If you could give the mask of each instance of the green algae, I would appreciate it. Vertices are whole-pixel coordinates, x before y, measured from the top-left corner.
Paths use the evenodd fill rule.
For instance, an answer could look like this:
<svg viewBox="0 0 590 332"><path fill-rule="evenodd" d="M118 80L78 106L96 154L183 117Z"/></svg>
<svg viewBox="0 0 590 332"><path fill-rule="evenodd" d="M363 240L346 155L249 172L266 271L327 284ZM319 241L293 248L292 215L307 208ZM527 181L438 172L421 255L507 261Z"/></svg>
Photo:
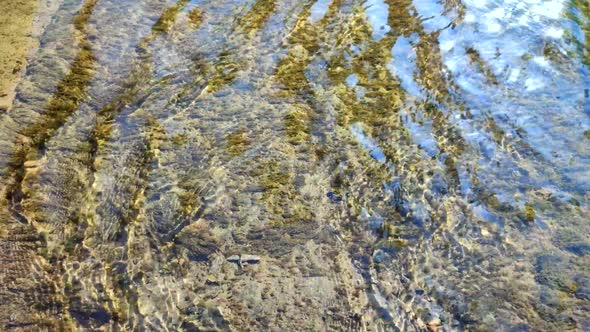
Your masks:
<svg viewBox="0 0 590 332"><path fill-rule="evenodd" d="M214 93L234 81L243 65L236 60L236 56L229 48L221 52L217 57L217 61L212 65L206 66L209 73L207 84L206 91ZM252 38L265 23L276 9L276 4L274 0L257 0L246 14L238 20L236 30L241 32L248 38ZM195 13L193 15L194 19L198 16L203 17Z"/></svg>
<svg viewBox="0 0 590 332"><path fill-rule="evenodd" d="M176 4L164 10L164 11L152 28L154 31L163 32L168 32L175 23L178 15L181 10L189 3L189 0L179 0Z"/></svg>
<svg viewBox="0 0 590 332"><path fill-rule="evenodd" d="M293 144L300 144L305 142L309 140L310 134L311 117L310 114L311 112L306 108L302 107L298 107L286 115L284 119L285 126L285 130L287 134L289 142Z"/></svg>
<svg viewBox="0 0 590 332"><path fill-rule="evenodd" d="M111 102L99 110L97 114L97 120L92 132L91 139L93 146L92 150L95 154L97 150L105 147L113 130L115 117L126 107L130 104L140 102L150 90L155 89L157 85L166 82L166 77L157 82L151 83L150 81L152 77L150 61L151 57L148 47L153 40L170 29L178 14L189 1L179 1L176 5L165 9L151 29L151 33L140 41L137 48L140 57L135 63L128 78L121 84L121 88L116 98ZM182 137L177 137L178 144L182 143ZM148 87L140 83L149 82Z"/></svg>
<svg viewBox="0 0 590 332"><path fill-rule="evenodd" d="M305 76L304 70L309 62L309 55L307 50L301 46L295 46L289 53L287 56L280 61L277 67L276 74L277 79L284 85L289 92L295 92L306 89L304 88L309 85Z"/></svg>
<svg viewBox="0 0 590 332"><path fill-rule="evenodd" d="M488 120L486 124L486 128L491 132L496 143L500 144L505 136L505 132L504 131L497 123L493 118L488 119Z"/></svg>
<svg viewBox="0 0 590 332"><path fill-rule="evenodd" d="M471 47L465 50L469 60L472 64L476 65L478 69L485 77L488 82L492 84L497 85L498 81L489 65L487 64L481 56L478 51Z"/></svg>
<svg viewBox="0 0 590 332"><path fill-rule="evenodd" d="M526 206L525 207L524 210L526 221L530 222L534 222L535 221L535 217L536 215L535 210L532 204L528 203L524 205Z"/></svg>
<svg viewBox="0 0 590 332"><path fill-rule="evenodd" d="M287 55L280 60L275 71L275 76L279 82L285 86L287 95L291 94L310 93L309 84L305 75L305 69L311 61L313 56L319 49L319 31L321 31L321 25L317 26L310 24L308 20L309 12L309 5L303 8L289 36L290 47Z"/></svg>
<svg viewBox="0 0 590 332"><path fill-rule="evenodd" d="M567 60L564 56L560 51L558 46L553 43L549 42L546 42L543 48L543 54L545 58L557 64L561 64L565 62Z"/></svg>
<svg viewBox="0 0 590 332"><path fill-rule="evenodd" d="M278 192L285 187L291 182L291 177L289 173L281 167L279 163L269 161L262 163L255 168L250 171L250 175L261 179L261 183L264 189L267 194L271 194L275 192Z"/></svg>
<svg viewBox="0 0 590 332"><path fill-rule="evenodd" d="M207 203L203 197L204 193L204 189L195 189L196 185L189 180L183 180L178 185L178 190L176 191L176 196L180 203L180 210L175 212L175 219L181 221L168 231L162 238L165 241L173 241L179 236L183 236L183 234L189 234L195 231L195 227L191 225L198 221L204 214L207 207ZM207 239L214 242L216 246L211 245L209 250L215 250L215 247L219 245L219 241L210 230L205 230L208 234ZM204 226L205 225L200 225L197 230Z"/></svg>
<svg viewBox="0 0 590 332"><path fill-rule="evenodd" d="M434 98L441 103L447 103L449 95L449 85L444 72L443 71L444 66L441 52L438 43L438 35L421 33L419 42L416 46L416 63L419 73L417 80L423 87L430 91Z"/></svg>
<svg viewBox="0 0 590 332"><path fill-rule="evenodd" d="M487 206L497 211L502 212L510 212L514 211L514 209L510 204L503 202L499 201L495 194L491 194L481 198L483 202L485 202L486 206Z"/></svg>
<svg viewBox="0 0 590 332"><path fill-rule="evenodd" d="M78 14L74 17L73 22L74 27L80 32L85 31L87 24L91 17L94 8L99 0L87 0L83 5Z"/></svg>
<svg viewBox="0 0 590 332"><path fill-rule="evenodd" d="M223 51L217 58L217 62L211 70L211 75L207 82L207 90L213 93L218 91L225 86L232 82L237 76L237 75L240 70L240 64L233 59L233 54L227 51Z"/></svg>
<svg viewBox="0 0 590 332"><path fill-rule="evenodd" d="M94 74L95 57L90 45L83 43L79 53L70 68L70 72L61 82L57 88L56 92L46 108L46 115L34 125L27 129L26 135L32 138L33 145L40 146L59 129L66 119L74 113L87 96L88 85Z"/></svg>
<svg viewBox="0 0 590 332"><path fill-rule="evenodd" d="M392 238L396 236L396 229L394 225L388 222L384 222L379 228L378 232L382 238Z"/></svg>
<svg viewBox="0 0 590 332"><path fill-rule="evenodd" d="M272 214L277 216L276 220L272 220L273 224L277 225L294 222L309 221L314 217L310 206L303 201L301 196L294 186L294 175L286 163L281 163L269 160L256 163L248 174L254 178L259 179L262 190L262 199L265 203L266 207Z"/></svg>
<svg viewBox="0 0 590 332"><path fill-rule="evenodd" d="M200 26L202 23L204 19L204 14L202 10L198 8L193 8L187 15L189 23L192 28L196 28Z"/></svg>
<svg viewBox="0 0 590 332"><path fill-rule="evenodd" d="M171 137L170 139L172 143L179 146L183 146L187 144L189 139L188 135L183 133L179 133Z"/></svg>
<svg viewBox="0 0 590 332"><path fill-rule="evenodd" d="M71 235L66 241L64 245L64 251L72 255L74 251L77 246L81 244L84 239L84 238L83 234L78 233L74 233L76 234Z"/></svg>
<svg viewBox="0 0 590 332"><path fill-rule="evenodd" d="M70 67L70 71L59 84L55 93L46 108L46 111L39 120L25 131L25 135L31 138L33 146L41 146L66 120L71 115L76 111L87 95L88 84L94 75L94 68L96 60L91 46L86 39L86 34L85 27L98 0L88 0L84 5L74 20L74 25L79 33L80 43L80 50Z"/></svg>
<svg viewBox="0 0 590 332"><path fill-rule="evenodd" d="M27 171L25 166L27 161L40 159L45 144L55 133L78 109L87 96L87 91L90 81L94 75L95 57L91 46L86 38L86 24L90 18L92 11L98 0L89 0L83 5L78 14L74 19L77 37L80 44L80 49L76 57L71 64L69 72L58 85L55 92L42 113L34 120L32 124L23 129L21 141L16 145L12 155L12 164L14 175L14 181L6 194L7 198L13 202L11 209L18 213L21 208L20 203L26 195L23 185ZM35 207L29 205L30 214L40 217Z"/></svg>
<svg viewBox="0 0 590 332"><path fill-rule="evenodd" d="M584 35L585 42L581 42L572 36L569 41L576 45L576 50L586 66L590 66L590 5L587 1L581 0L571 0L567 3L569 7L577 11L571 10L566 11L565 16L577 24L581 29Z"/></svg>
<svg viewBox="0 0 590 332"><path fill-rule="evenodd" d="M227 141L226 150L230 156L237 156L242 154L247 148L251 144L251 140L249 139L247 134L245 130L241 129L234 132L226 136L226 143Z"/></svg>
<svg viewBox="0 0 590 332"><path fill-rule="evenodd" d="M276 9L277 4L275 0L256 0L249 10L244 16L239 19L238 29L250 36L262 27Z"/></svg>

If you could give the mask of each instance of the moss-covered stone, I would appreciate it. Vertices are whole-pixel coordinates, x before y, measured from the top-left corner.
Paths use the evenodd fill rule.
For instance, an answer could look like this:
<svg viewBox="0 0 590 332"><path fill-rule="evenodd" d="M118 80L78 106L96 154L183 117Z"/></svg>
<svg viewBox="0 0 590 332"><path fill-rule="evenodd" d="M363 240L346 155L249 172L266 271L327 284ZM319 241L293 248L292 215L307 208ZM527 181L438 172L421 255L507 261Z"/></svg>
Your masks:
<svg viewBox="0 0 590 332"><path fill-rule="evenodd" d="M526 221L530 222L534 222L535 221L535 217L536 215L535 210L532 204L528 203L526 203L524 208L524 212L526 220Z"/></svg>

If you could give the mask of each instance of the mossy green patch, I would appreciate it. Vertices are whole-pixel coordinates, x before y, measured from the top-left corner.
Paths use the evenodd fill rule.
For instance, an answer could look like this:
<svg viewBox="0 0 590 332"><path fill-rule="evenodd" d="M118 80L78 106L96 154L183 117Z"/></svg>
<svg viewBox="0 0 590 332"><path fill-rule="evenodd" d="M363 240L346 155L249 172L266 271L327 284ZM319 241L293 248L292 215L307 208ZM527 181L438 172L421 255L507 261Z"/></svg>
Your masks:
<svg viewBox="0 0 590 332"><path fill-rule="evenodd" d="M384 222L379 228L379 233L382 238L392 238L396 236L396 230L393 224L392 224L388 222Z"/></svg>
<svg viewBox="0 0 590 332"><path fill-rule="evenodd" d="M577 10L569 10L565 11L565 16L577 24L581 29L585 38L585 42L580 42L580 40L572 35L568 30L565 35L569 35L567 40L576 46L576 51L583 60L586 65L590 65L590 2L583 0L570 0L568 4L570 8L574 8Z"/></svg>
<svg viewBox="0 0 590 332"><path fill-rule="evenodd" d="M218 91L223 87L232 82L236 77L240 69L240 65L233 60L231 53L227 52L222 52L218 57L218 62L214 67L211 75L208 81L207 86L207 90L210 92L214 92Z"/></svg>
<svg viewBox="0 0 590 332"><path fill-rule="evenodd" d="M269 18L276 8L276 0L257 0L252 6L248 12L239 20L239 24L238 29L250 35L252 34L261 28Z"/></svg>
<svg viewBox="0 0 590 332"><path fill-rule="evenodd" d="M287 90L287 94L293 94L305 92L309 92L309 85L305 74L305 70L311 60L312 55L316 53L319 49L319 35L318 28L310 24L308 20L309 8L305 8L300 15L291 34L289 36L289 42L292 46L289 50L288 54L279 62L274 76L284 85Z"/></svg>
<svg viewBox="0 0 590 332"><path fill-rule="evenodd" d="M297 45L291 49L286 57L280 60L275 75L279 81L279 82L283 84L289 92L296 92L308 89L308 83L304 71L310 60L308 52L302 45Z"/></svg>
<svg viewBox="0 0 590 332"><path fill-rule="evenodd" d="M525 61L529 61L534 58L534 55L530 53L526 52L528 53L524 53L521 57L522 60Z"/></svg>
<svg viewBox="0 0 590 332"><path fill-rule="evenodd" d="M476 49L470 47L466 51L469 60L472 64L476 65L477 69L481 72L489 83L496 85L499 83L493 72L490 66L484 60Z"/></svg>
<svg viewBox="0 0 590 332"><path fill-rule="evenodd" d="M178 13L188 4L189 0L180 0L174 5L164 10L164 11L156 23L152 26L152 31L165 32L169 31L176 21Z"/></svg>
<svg viewBox="0 0 590 332"><path fill-rule="evenodd" d="M102 148L108 141L111 135L114 125L115 118L126 106L136 101L143 85L139 83L149 80L149 67L145 62L141 62L139 65L134 67L127 81L123 83L122 89L116 99L99 110L97 114L97 120L92 133L92 140L96 150Z"/></svg>
<svg viewBox="0 0 590 332"><path fill-rule="evenodd" d="M67 253L72 254L74 251L77 245L82 243L81 242L85 239L82 233L80 233L76 232L67 239L64 245L64 249Z"/></svg>
<svg viewBox="0 0 590 332"><path fill-rule="evenodd" d="M536 214L534 208L532 204L528 203L526 203L524 209L524 214L527 222L534 222Z"/></svg>
<svg viewBox="0 0 590 332"><path fill-rule="evenodd" d="M263 192L262 198L269 212L278 217L272 223L279 224L293 222L310 221L313 217L313 213L310 207L302 198L293 184L293 179L294 175L287 164L267 160L269 161L256 162L255 167L251 169L250 176L259 179Z"/></svg>
<svg viewBox="0 0 590 332"><path fill-rule="evenodd" d="M182 214L189 215L195 211L203 205L201 198L198 192L196 192L192 187L181 186L182 190L176 194L180 202L182 209Z"/></svg>
<svg viewBox="0 0 590 332"><path fill-rule="evenodd" d="M310 135L311 119L311 111L304 107L296 107L296 109L287 114L284 118L285 128L289 142L293 144L300 144L305 142L309 140Z"/></svg>
<svg viewBox="0 0 590 332"><path fill-rule="evenodd" d="M261 183L265 191L269 192L280 189L290 183L290 176L288 172L282 169L279 163L268 161L270 162L264 162L257 165L258 167L254 168L250 171L250 175L261 179Z"/></svg>
<svg viewBox="0 0 590 332"><path fill-rule="evenodd" d="M549 42L546 42L543 48L543 55L549 60L555 63L560 63L564 62L565 59L558 46L553 43Z"/></svg>
<svg viewBox="0 0 590 332"><path fill-rule="evenodd" d="M492 133L494 140L497 144L501 143L505 135L505 133L503 129L498 125L494 119L490 118L486 123L486 128Z"/></svg>
<svg viewBox="0 0 590 332"><path fill-rule="evenodd" d="M243 153L246 149L251 143L250 139L249 139L245 130L238 130L226 136L226 140L227 144L226 146L226 150L230 156L237 156Z"/></svg>
<svg viewBox="0 0 590 332"><path fill-rule="evenodd" d="M77 110L82 101L86 98L88 85L94 74L94 70L95 58L90 45L83 43L80 51L70 68L70 72L59 84L56 92L46 108L46 113L42 121L38 121L35 126L30 127L26 132L27 136L32 137L35 145L43 144L66 120L71 114Z"/></svg>
<svg viewBox="0 0 590 332"><path fill-rule="evenodd" d="M87 0L84 4L78 13L73 20L74 27L79 31L85 31L86 25L91 17L94 8L99 0Z"/></svg>
<svg viewBox="0 0 590 332"><path fill-rule="evenodd" d="M182 146L186 144L187 144L188 140L188 135L187 135L183 133L178 133L180 134L173 135L171 138L171 142L176 145L178 146Z"/></svg>
<svg viewBox="0 0 590 332"><path fill-rule="evenodd" d="M74 25L80 41L80 50L70 67L70 71L58 85L56 91L46 107L45 112L41 114L37 121L23 130L23 135L30 139L26 143L19 145L13 155L15 165L22 165L26 160L35 159L37 158L38 149L42 147L49 138L53 136L55 131L60 128L71 115L76 111L87 95L87 91L90 81L94 75L95 59L92 47L86 39L85 26L90 17L97 0L91 0L86 2L80 11L79 15L74 19Z"/></svg>
<svg viewBox="0 0 590 332"><path fill-rule="evenodd" d="M196 28L200 26L203 21L204 17L203 11L202 10L198 8L193 8L187 15L188 21L190 25L192 28Z"/></svg>

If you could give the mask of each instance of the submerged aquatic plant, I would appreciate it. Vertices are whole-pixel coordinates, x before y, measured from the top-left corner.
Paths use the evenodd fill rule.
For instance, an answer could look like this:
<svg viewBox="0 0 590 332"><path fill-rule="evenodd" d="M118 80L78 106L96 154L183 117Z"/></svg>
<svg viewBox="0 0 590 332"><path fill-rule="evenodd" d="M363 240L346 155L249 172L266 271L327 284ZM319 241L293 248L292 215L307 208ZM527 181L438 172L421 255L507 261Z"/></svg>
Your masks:
<svg viewBox="0 0 590 332"><path fill-rule="evenodd" d="M306 108L302 107L297 107L285 116L284 121L285 125L285 129L289 142L295 144L299 144L307 141L309 137L310 133L310 129L311 121L310 111Z"/></svg>
<svg viewBox="0 0 590 332"><path fill-rule="evenodd" d="M204 14L202 10L198 8L194 8L189 12L187 16L191 27L196 28L200 26L204 19Z"/></svg>
<svg viewBox="0 0 590 332"><path fill-rule="evenodd" d="M246 149L251 143L251 140L248 138L246 130L240 129L226 136L227 145L226 149L231 156L237 156L243 153Z"/></svg>
<svg viewBox="0 0 590 332"><path fill-rule="evenodd" d="M255 0L255 1L249 10L244 16L239 19L238 29L239 29L250 35L262 27L276 8L276 0Z"/></svg>
<svg viewBox="0 0 590 332"><path fill-rule="evenodd" d="M86 0L62 3L50 23L19 89L17 105L0 120L0 216L0 260L8 265L0 274L10 285L0 303L0 322L6 326L42 327L38 320L47 319L48 329L261 330L519 330L525 325L548 331L582 329L590 318L589 243L582 235L589 232L587 130L584 62L568 53L575 47L560 37L565 18L545 9L562 2L522 3L515 9L502 2L476 3L455 1L274 1L261 0L124 2ZM585 31L585 4L576 3L576 19L567 21ZM584 50L584 35L575 34Z"/></svg>
<svg viewBox="0 0 590 332"><path fill-rule="evenodd" d="M189 0L179 0L176 4L166 9L159 18L152 28L154 31L165 32L169 31L176 21L178 14L189 2Z"/></svg>

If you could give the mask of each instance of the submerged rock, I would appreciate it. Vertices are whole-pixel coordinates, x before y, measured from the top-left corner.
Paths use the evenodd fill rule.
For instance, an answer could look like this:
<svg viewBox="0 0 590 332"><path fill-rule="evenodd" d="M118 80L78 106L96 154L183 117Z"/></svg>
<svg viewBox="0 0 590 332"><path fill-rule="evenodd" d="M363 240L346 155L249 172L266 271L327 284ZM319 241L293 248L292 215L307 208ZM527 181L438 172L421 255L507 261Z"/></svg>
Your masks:
<svg viewBox="0 0 590 332"><path fill-rule="evenodd" d="M241 258L242 263L255 264L259 262L260 261L260 257L255 255L242 255Z"/></svg>
<svg viewBox="0 0 590 332"><path fill-rule="evenodd" d="M240 267L246 264L256 264L260 262L260 256L247 254L244 254L240 255L233 255L227 258L228 261L232 263L238 264Z"/></svg>
<svg viewBox="0 0 590 332"><path fill-rule="evenodd" d="M212 275L208 275L206 280L206 284L210 285L214 285L216 286L220 285L220 281L216 276Z"/></svg>
<svg viewBox="0 0 590 332"><path fill-rule="evenodd" d="M427 325L428 330L432 332L438 332L441 328L442 323L440 319L441 318L435 318L431 320Z"/></svg>
<svg viewBox="0 0 590 332"><path fill-rule="evenodd" d="M236 263L240 262L240 256L238 255L233 255L227 258L227 259L229 262Z"/></svg>

